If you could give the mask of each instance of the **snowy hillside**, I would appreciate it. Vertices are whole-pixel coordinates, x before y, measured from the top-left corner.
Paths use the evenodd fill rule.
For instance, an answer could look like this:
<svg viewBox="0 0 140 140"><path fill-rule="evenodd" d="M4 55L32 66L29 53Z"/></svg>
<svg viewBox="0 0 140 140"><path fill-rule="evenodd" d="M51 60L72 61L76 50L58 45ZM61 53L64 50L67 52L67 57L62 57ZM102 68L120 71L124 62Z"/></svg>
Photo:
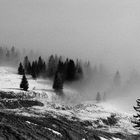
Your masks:
<svg viewBox="0 0 140 140"><path fill-rule="evenodd" d="M10 67L0 67L0 76L1 74L0 81L0 88L3 90L11 91L16 90L14 91L19 90L19 85L21 81L21 76L17 74L17 69ZM42 90L48 89L46 90L51 90L52 88L51 89L51 85L50 81L39 79L41 80L33 80L30 75L29 77L28 75L29 85L30 83L29 90L37 89L38 90L44 89Z"/></svg>
<svg viewBox="0 0 140 140"><path fill-rule="evenodd" d="M40 80L34 80L29 76L27 76L29 83L29 91L25 92L19 89L19 85L21 80L21 76L19 76L14 68L0 67L0 98L0 107L1 109L0 114L5 117L0 117L1 121L6 120L5 126L6 132L3 132L3 123L0 123L0 131L3 135L6 133L12 135L11 131L23 137L24 135L28 138L37 139L50 139L48 138L57 139L70 139L79 140L83 139L108 140L118 140L125 139L132 140L138 138L138 131L133 128L132 119L133 119L131 115L122 113L115 109L112 105L108 103L84 102L76 104L71 104L77 97L78 93L73 90L68 88L64 90L64 95L58 96L52 89L52 85L51 81L39 79ZM19 127L19 124L25 128L21 127L22 132L17 130L12 130ZM26 133L27 125L30 133L30 136ZM13 124L11 121L15 120L16 117L18 121ZM34 135L33 130L39 133ZM9 116L11 117L7 116L7 112Z"/></svg>

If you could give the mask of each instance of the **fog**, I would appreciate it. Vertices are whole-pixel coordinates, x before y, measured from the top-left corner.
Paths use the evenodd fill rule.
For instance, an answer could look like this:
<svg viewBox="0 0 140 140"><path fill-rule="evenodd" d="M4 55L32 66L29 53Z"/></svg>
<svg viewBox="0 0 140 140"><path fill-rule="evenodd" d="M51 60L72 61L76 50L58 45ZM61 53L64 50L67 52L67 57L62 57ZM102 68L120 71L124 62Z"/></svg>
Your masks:
<svg viewBox="0 0 140 140"><path fill-rule="evenodd" d="M44 55L53 54L57 53L58 54L90 61L93 68L95 64L102 64L106 65L107 69L111 71L111 75L112 74L119 70L123 78L126 80L131 71L135 69L140 73L140 43L139 39L140 33L140 0L105 0L107 1L101 0L96 1L94 0L50 0L11 0L13 1L5 0L0 0L0 45L5 46L15 46L16 48L20 48L33 49L43 53ZM92 80L91 83L85 88L84 93L90 93L93 91L92 87ZM139 88L137 88L134 92L135 93L139 93Z"/></svg>
<svg viewBox="0 0 140 140"><path fill-rule="evenodd" d="M139 52L140 50L139 44L140 45L139 39L140 33L139 27L140 19L139 12L140 14L140 2L137 0L125 0L121 1L109 0L106 1L102 0L94 1L96 0L59 0L61 1L54 0L48 1L50 0L23 0L11 0L13 1L5 0L0 0L0 20L1 18L0 27L0 44L10 45L14 45L20 48L38 48L40 51L48 53L57 52L61 54L62 53L69 55L77 56L95 61L102 61L110 64L122 66L128 63L134 65L140 62Z"/></svg>

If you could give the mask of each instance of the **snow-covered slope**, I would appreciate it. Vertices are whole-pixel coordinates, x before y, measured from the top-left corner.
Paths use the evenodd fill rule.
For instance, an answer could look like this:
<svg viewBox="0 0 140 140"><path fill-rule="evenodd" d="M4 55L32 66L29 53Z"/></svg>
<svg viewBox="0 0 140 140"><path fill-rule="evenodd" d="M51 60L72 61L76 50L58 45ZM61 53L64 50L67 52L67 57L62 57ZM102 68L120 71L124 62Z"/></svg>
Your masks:
<svg viewBox="0 0 140 140"><path fill-rule="evenodd" d="M19 86L21 81L22 76L18 75L17 73L17 69L10 67L0 67L0 88L3 90L9 90L7 91L12 90L13 92L13 90L17 91L15 90L19 90ZM34 89L39 90L44 89L42 90L48 89L46 90L51 90L51 84L49 80L44 80L40 79L38 80L34 80L30 77L32 76L27 76L29 83L30 87L29 85L29 90L33 90Z"/></svg>
<svg viewBox="0 0 140 140"><path fill-rule="evenodd" d="M10 91L14 91L15 93L24 92L19 88L22 76L17 74L17 69L16 69L12 67L0 67L0 90L9 92ZM45 102L47 97L47 101L52 101L56 99L57 98L58 100L58 96L53 97L55 96L53 95L56 95L53 90L52 87L52 81L45 79L45 80L40 78L40 79L35 80L29 75L27 75L27 77L29 85L29 89L28 93L36 92L37 93L36 96L37 98L41 98L41 96L43 100L45 97ZM65 94L68 95L72 94L75 95L76 91L66 88L68 89L64 89ZM67 96L67 99L71 97L72 96ZM73 97L74 99L74 96Z"/></svg>
<svg viewBox="0 0 140 140"><path fill-rule="evenodd" d="M78 94L75 90L69 89L64 89L64 94L60 96L55 93L52 89L52 85L51 81L42 79L34 80L30 77L32 76L27 76L29 84L29 91L25 92L19 89L19 85L22 77L19 75L17 75L16 69L8 67L0 67L0 90L9 93L7 92L12 92L15 94L19 94L23 92L28 95L28 94L32 96L33 100L38 100L38 101L43 103L45 105L43 106L34 106L27 109L23 108L21 108L13 109L12 111L19 115L21 115L31 117L31 116L40 117L50 114L55 118L59 118L57 117L60 116L64 117L69 120L83 122L89 130L95 130L95 129L100 131L105 132L112 134L117 133L121 133L125 135L134 135L138 133L133 127L133 124L131 123L132 119L132 115L127 114L120 112L114 107L113 108L112 104L106 103L96 103L95 101L91 102L89 102L89 101L76 104L70 104L73 103L76 99ZM107 139L104 137L100 137L100 139ZM55 133L56 132L52 130L52 132L54 132ZM116 120L116 122L113 121ZM112 118L113 115L113 120ZM50 130L52 129L47 129ZM115 140L115 136L114 139Z"/></svg>

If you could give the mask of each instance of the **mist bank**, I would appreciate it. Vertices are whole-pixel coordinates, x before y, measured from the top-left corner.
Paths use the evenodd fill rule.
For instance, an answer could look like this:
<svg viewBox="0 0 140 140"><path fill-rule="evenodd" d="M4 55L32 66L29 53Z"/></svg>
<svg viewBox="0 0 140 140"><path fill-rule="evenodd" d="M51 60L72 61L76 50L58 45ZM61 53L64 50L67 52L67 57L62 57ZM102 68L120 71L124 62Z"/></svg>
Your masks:
<svg viewBox="0 0 140 140"><path fill-rule="evenodd" d="M84 56L81 60L78 56L79 62L83 65L81 65L83 69L83 78L78 81L73 81L64 83L64 88L68 86L78 91L77 100L75 97L74 102L77 102L89 100L95 100L98 92L100 93L101 99L103 101L110 101L110 102L114 100L114 102L124 100L122 103L130 103L129 105L125 104L127 105L125 106L132 106L137 98L139 98L140 82L140 73L139 68L134 67L130 66L128 68L127 64L122 67L120 67L114 68L118 65L114 63L113 67L110 63L109 67L108 64L104 63L99 63L99 61L95 62L86 60L84 60ZM27 49L17 49L14 47L0 47L1 58L0 61L0 65L3 65L18 66L19 62L24 60L24 56L28 56L31 61L38 59L39 55L43 57L45 62L47 62L50 55L44 53L38 52L37 52L36 48L35 50ZM71 55L62 54L61 59L66 60L66 58ZM75 58L75 60L77 59L76 55L75 57L71 56L71 58ZM135 66L138 63L134 63ZM85 66L88 64L88 67ZM133 101L129 100L132 99Z"/></svg>

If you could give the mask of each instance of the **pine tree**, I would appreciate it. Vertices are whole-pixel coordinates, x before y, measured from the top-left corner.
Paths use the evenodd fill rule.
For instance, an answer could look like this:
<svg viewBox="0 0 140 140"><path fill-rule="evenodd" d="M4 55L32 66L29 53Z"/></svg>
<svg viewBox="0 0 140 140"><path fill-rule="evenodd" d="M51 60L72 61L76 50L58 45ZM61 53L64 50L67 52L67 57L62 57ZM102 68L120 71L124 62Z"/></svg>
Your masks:
<svg viewBox="0 0 140 140"><path fill-rule="evenodd" d="M69 81L71 81L75 79L76 70L74 61L70 59L68 63L67 68L66 79Z"/></svg>
<svg viewBox="0 0 140 140"><path fill-rule="evenodd" d="M46 71L46 63L44 61L42 68L42 72L45 73Z"/></svg>
<svg viewBox="0 0 140 140"><path fill-rule="evenodd" d="M101 96L99 92L97 92L96 99L97 102L99 103L101 100Z"/></svg>
<svg viewBox="0 0 140 140"><path fill-rule="evenodd" d="M18 74L23 75L24 73L24 69L22 63L20 63L18 69Z"/></svg>
<svg viewBox="0 0 140 140"><path fill-rule="evenodd" d="M76 71L75 75L76 79L81 79L83 76L83 70L81 64L77 58L76 66L75 67Z"/></svg>
<svg viewBox="0 0 140 140"><path fill-rule="evenodd" d="M22 78L22 80L20 84L20 88L26 91L28 90L29 86L27 79L25 75L25 73Z"/></svg>
<svg viewBox="0 0 140 140"><path fill-rule="evenodd" d="M34 67L36 75L37 78L39 75L39 69L37 59L34 63L35 67Z"/></svg>
<svg viewBox="0 0 140 140"><path fill-rule="evenodd" d="M55 59L53 55L52 54L49 58L47 66L47 74L49 78L50 76L50 78L54 76L56 71L56 66Z"/></svg>
<svg viewBox="0 0 140 140"><path fill-rule="evenodd" d="M27 74L31 74L31 63L29 61L28 66L26 72Z"/></svg>
<svg viewBox="0 0 140 140"><path fill-rule="evenodd" d="M31 74L33 79L36 79L37 77L36 69L36 65L34 61L32 63L31 70Z"/></svg>
<svg viewBox="0 0 140 140"><path fill-rule="evenodd" d="M62 74L64 73L64 63L60 60L59 60L57 68L57 71Z"/></svg>
<svg viewBox="0 0 140 140"><path fill-rule="evenodd" d="M38 65L37 63L38 67L38 72L39 76L43 75L46 71L46 65L45 61L41 58L41 55L38 59Z"/></svg>
<svg viewBox="0 0 140 140"><path fill-rule="evenodd" d="M120 87L121 83L121 77L119 71L117 71L115 75L113 81L114 79L113 83L114 81L114 86L116 87Z"/></svg>
<svg viewBox="0 0 140 140"><path fill-rule="evenodd" d="M0 47L0 62L2 58L3 60L4 55L4 51L2 47Z"/></svg>
<svg viewBox="0 0 140 140"><path fill-rule="evenodd" d="M23 62L25 73L27 74L28 73L27 69L28 71L29 61L28 57L27 55L24 59L24 62Z"/></svg>
<svg viewBox="0 0 140 140"><path fill-rule="evenodd" d="M58 90L62 90L63 88L63 80L62 75L58 72L56 72L53 84L53 89Z"/></svg>
<svg viewBox="0 0 140 140"><path fill-rule="evenodd" d="M133 108L136 110L137 114L138 115L134 115L134 117L136 120L132 122L136 125L134 127L138 129L139 131L140 129L140 99L137 99L136 102L137 102L137 106Z"/></svg>

